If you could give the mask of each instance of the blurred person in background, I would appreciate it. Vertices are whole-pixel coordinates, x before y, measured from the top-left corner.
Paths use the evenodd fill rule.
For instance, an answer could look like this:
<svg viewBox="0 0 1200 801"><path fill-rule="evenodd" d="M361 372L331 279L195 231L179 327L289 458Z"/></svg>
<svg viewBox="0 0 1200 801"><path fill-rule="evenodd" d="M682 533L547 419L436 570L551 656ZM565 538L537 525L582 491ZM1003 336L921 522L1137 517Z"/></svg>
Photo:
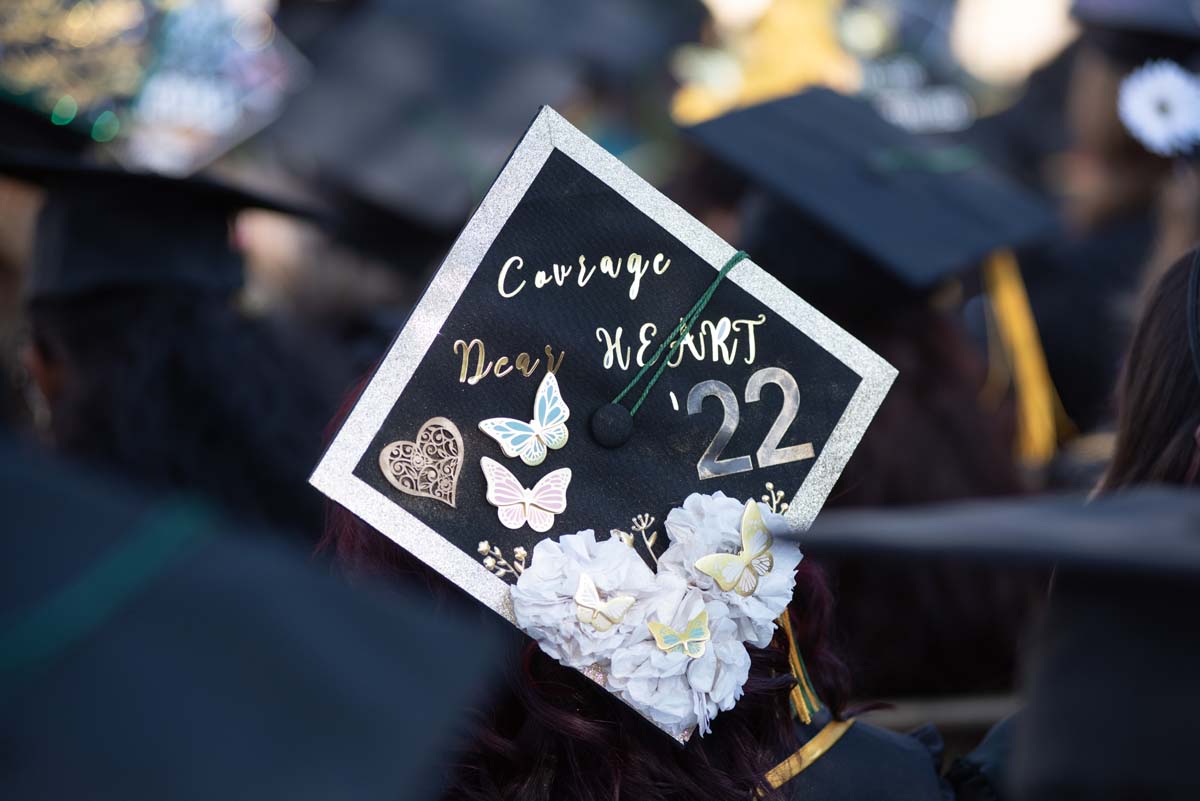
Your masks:
<svg viewBox="0 0 1200 801"><path fill-rule="evenodd" d="M1200 195L1195 179L1172 169L1171 161L1135 141L1122 123L1117 108L1122 83L1132 72L1155 60L1168 59L1193 68L1200 53L1200 22L1187 0L1076 0L1071 11L1083 28L1078 42L1058 60L1070 67L1066 84L1053 80L1062 70L1047 68L1040 83L1059 86L1066 147L1038 153L1035 169L1046 188L1060 203L1061 232L1051 243L1021 251L1031 302L1044 342L1048 363L1067 412L1080 431L1085 433L1109 426L1113 415L1113 392L1123 350L1131 330L1144 274L1160 272L1195 242ZM1009 113L1016 127L1033 126L1035 117L1021 118L1027 109L1019 104Z"/></svg>
<svg viewBox="0 0 1200 801"><path fill-rule="evenodd" d="M321 451L321 425L336 404L336 388L345 378L321 341L263 318L251 318L237 306L245 266L230 237L230 219L237 210L254 206L283 210L277 204L205 179L170 179L25 152L0 158L0 173L44 187L45 197L37 218L25 292L31 332L26 365L48 410L47 435L55 449L107 471L155 488L203 495L240 516L273 525L302 541L314 542L320 534L322 506L305 481Z"/></svg>
<svg viewBox="0 0 1200 801"><path fill-rule="evenodd" d="M1024 372L993 353L991 366L966 332L961 316L961 298L979 286L975 268L1000 250L1033 241L1047 230L1050 216L1038 201L990 171L962 149L924 142L883 121L865 102L821 89L729 114L688 130L703 147L744 174L753 190L744 201L739 243L759 264L894 365L900 374L831 495L829 506L897 506L1022 492L1014 435L1014 397ZM849 560L830 566L837 603L838 632L845 639L857 696L870 698L999 691L1012 687L1020 636L1038 580L940 564L887 568ZM992 371L1013 376L1012 386L989 387Z"/></svg>
<svg viewBox="0 0 1200 801"><path fill-rule="evenodd" d="M1098 491L1110 493L1143 484L1193 485L1200 476L1200 334L1197 307L1200 288L1200 251L1193 250L1170 266L1150 290L1126 356L1117 392L1118 422L1117 438L1112 461Z"/></svg>
<svg viewBox="0 0 1200 801"><path fill-rule="evenodd" d="M206 799L245 795L248 787L265 799L394 799L399 785L412 800L436 797L442 778L428 766L445 755L466 716L467 704L485 689L499 643L463 616L431 615L431 602L376 587L349 588L326 575L302 553L249 531L197 499L143 492L16 440L0 420L0 494L5 536L0 539L0 733L5 757L0 763L0 796L25 799ZM407 702L380 709L377 687L393 684L414 689Z"/></svg>
<svg viewBox="0 0 1200 801"><path fill-rule="evenodd" d="M22 300L25 268L29 260L34 228L42 195L37 188L8 178L0 173L0 425L25 434L34 424L38 409L31 397L21 355L26 336ZM88 140L51 124L31 111L7 102L0 102L0 146L15 150L32 149L68 157L82 152Z"/></svg>
<svg viewBox="0 0 1200 801"><path fill-rule="evenodd" d="M1187 618L1195 604L1197 581L1186 576L1196 539L1194 511L1176 512L1169 495L1137 497L1164 485L1194 490L1200 469L1200 253L1193 248L1165 271L1148 291L1126 354L1117 391L1117 433L1111 464L1096 490L1095 521L1043 513L993 509L994 527L1011 529L1060 527L1042 540L1021 533L1017 547L1042 559L1061 551L1062 572L1056 577L1042 636L1038 659L1031 673L1029 709L998 724L976 750L957 762L949 774L959 787L959 798L982 801L1013 799L1072 799L1195 798L1197 779L1187 760L1177 755L1195 740L1195 695L1189 689L1199 655ZM1074 561L1095 571L1106 560L1116 560L1130 575L1118 585L1110 569L1086 584L1068 573ZM1114 687L1126 687L1125 702L1118 708L1096 700ZM1126 518L1105 519L1103 510L1127 501ZM1146 568L1173 560L1185 581L1165 568ZM993 554L1014 546L999 539ZM937 535L920 543L927 551Z"/></svg>

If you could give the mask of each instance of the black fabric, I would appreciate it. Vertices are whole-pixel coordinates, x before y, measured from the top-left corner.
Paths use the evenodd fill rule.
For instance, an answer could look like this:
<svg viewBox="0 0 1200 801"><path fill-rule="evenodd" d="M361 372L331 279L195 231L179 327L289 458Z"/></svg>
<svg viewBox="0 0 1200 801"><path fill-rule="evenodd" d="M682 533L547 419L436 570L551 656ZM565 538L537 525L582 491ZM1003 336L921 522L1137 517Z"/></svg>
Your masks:
<svg viewBox="0 0 1200 801"><path fill-rule="evenodd" d="M0 442L0 499L8 517L0 548L0 639L43 617L70 589L83 614L117 597L120 601L68 639L59 628L37 631L39 638L62 639L41 658L23 665L22 654L6 648L0 679L0 796L27 799L397 798L427 798L436 793L441 778L429 763L447 743L453 723L484 686L495 644L492 634L414 600L380 590L350 591L293 554L237 537L216 519L201 517L204 536L176 552L130 594L120 580L90 581L113 555L180 509L180 503L142 499ZM54 618L73 625L77 617Z"/></svg>
<svg viewBox="0 0 1200 801"><path fill-rule="evenodd" d="M1075 0L1072 6L1072 14L1079 22L1111 29L1161 35L1182 39L1200 40L1200 19L1191 0Z"/></svg>
<svg viewBox="0 0 1200 801"><path fill-rule="evenodd" d="M1151 249L1155 233L1154 220L1150 214L1134 214L1110 221L1103 229L1081 236L1061 229L1051 242L1022 250L1019 255L1028 295L1052 378L1067 413L1081 430L1088 431L1112 418L1114 408L1113 389L1133 326L1132 310L1142 270Z"/></svg>
<svg viewBox="0 0 1200 801"><path fill-rule="evenodd" d="M314 79L294 97L267 135L292 170L327 191L359 200L436 232L452 233L469 214L539 105L566 103L579 88L578 69L537 47L516 53L502 36L493 36L476 20L457 19L451 9L457 4L369 0L357 6L314 53Z"/></svg>
<svg viewBox="0 0 1200 801"><path fill-rule="evenodd" d="M707 150L746 174L762 187L832 234L851 250L868 257L875 268L909 288L923 291L973 266L997 248L1025 244L1047 233L1053 221L1044 203L983 165L978 155L964 148L922 139L884 121L866 101L815 88L797 95L734 112L685 130ZM809 280L841 281L845 289L857 291L862 279L861 272L844 270L837 261L827 266L817 262L805 268L826 273Z"/></svg>
<svg viewBox="0 0 1200 801"><path fill-rule="evenodd" d="M956 801L1004 801L1013 797L1007 783L1007 775L1014 743L1017 717L1013 716L1000 721L989 731L982 742L968 754L956 760L947 772L947 780L954 789Z"/></svg>
<svg viewBox="0 0 1200 801"><path fill-rule="evenodd" d="M991 786L1021 801L1188 799L1200 798L1200 779L1194 769L1194 745L1200 735L1200 697L1193 688L1200 669L1200 643L1194 635L1194 616L1200 601L1200 496L1194 488L1142 487L1086 502L1080 497L1041 497L995 502L959 503L924 509L824 513L802 538L808 556L836 553L872 554L876 560L961 558L996 565L1056 566L1049 607L1028 670L1027 704L1011 731L1002 730L976 754L977 768ZM961 784L979 784L967 774L958 778ZM1009 776L1008 791L998 779Z"/></svg>
<svg viewBox="0 0 1200 801"><path fill-rule="evenodd" d="M554 151L493 243L476 274L356 468L355 474L475 558L481 539L504 549L522 545L528 550L544 536L526 527L513 533L498 523L496 509L487 503L480 457L498 460L528 488L556 467L574 470L567 509L554 523L556 533L592 528L605 538L610 528L629 529L632 516L648 513L660 521L690 493L722 491L737 498L758 497L769 480L790 499L810 470L812 459L700 481L696 465L723 420L721 405L710 397L694 417L686 413L687 394L696 383L713 378L727 383L741 404L741 421L722 458L754 454L781 409L781 389L767 385L758 404L742 402L749 375L769 365L785 369L803 386L800 410L779 446L811 442L818 457L861 380L858 375L730 280L721 283L695 330L703 337L706 322L766 318L755 330L754 364L747 364L750 337L743 330L732 365L714 359L708 343L702 361L686 353L679 367L666 371L635 418L632 439L623 448L606 449L593 439L588 426L593 412L611 401L632 378L638 366L604 368L597 328L623 329L623 342L636 357L640 325L652 321L658 328L646 358L712 282L716 272L634 206L559 151ZM466 448L455 508L431 499L407 496L388 485L379 467L379 454L390 441L411 440L424 421L436 416L448 417L461 431ZM571 414L569 443L535 468L504 456L497 444L476 428L479 420L499 416L530 420L535 394L547 367L546 346L565 356L556 377ZM592 266L604 255L626 258L634 250L651 259L660 251L672 261L665 274L646 274L635 302L629 300L630 275L611 279L598 271L582 289L572 275L565 286L534 287L534 272L556 263L575 264L582 253ZM459 381L462 358L454 342L482 338L489 361L526 352L539 361L537 372L527 379L515 371L500 379L490 375L474 386ZM525 259L522 271L508 273L507 286L528 282L518 295L505 299L497 297L499 268L514 254ZM630 407L641 392L642 384L623 402ZM660 536L656 550L665 549L667 537Z"/></svg>
<svg viewBox="0 0 1200 801"><path fill-rule="evenodd" d="M10 101L6 98L0 98L0 147L15 149L34 149L53 153L76 154L82 152L92 143L90 139L72 128L55 125L45 116Z"/></svg>
<svg viewBox="0 0 1200 801"><path fill-rule="evenodd" d="M1054 594L1033 665L1026 709L1022 715L1012 766L1013 795L1022 801L1155 799L1169 801L1200 798L1200 778L1195 769L1195 744L1200 738L1200 697L1194 687L1200 671L1200 642L1195 635L1195 612L1200 606L1200 579L1164 576L1113 578L1064 571L1057 577ZM1153 524L1149 521L1136 530L1145 531ZM1195 526L1189 533L1200 544Z"/></svg>
<svg viewBox="0 0 1200 801"><path fill-rule="evenodd" d="M1044 567L1056 564L1076 570L1125 576L1171 576L1200 578L1200 539L1194 535L1200 528L1200 493L1187 489L1151 487L1088 501L1083 495L1039 496L999 500L976 500L901 509L827 510L799 538L807 555L868 555L879 560L960 558L992 564Z"/></svg>
<svg viewBox="0 0 1200 801"><path fill-rule="evenodd" d="M112 288L159 286L177 286L228 294L242 287L244 266L241 256L231 248L229 221L225 212L206 214L164 203L157 208L132 206L110 196L69 189L50 192L38 215L26 297L31 300L77 296Z"/></svg>
<svg viewBox="0 0 1200 801"><path fill-rule="evenodd" d="M243 261L232 245L229 224L235 213L245 208L257 208L316 219L320 211L202 177L178 178L98 164L79 157L20 149L0 149L0 174L45 188L46 198L38 218L26 295L31 299L72 296L107 288L137 286L178 286L229 293L243 285Z"/></svg>
<svg viewBox="0 0 1200 801"><path fill-rule="evenodd" d="M837 799L843 801L947 801L953 798L952 791L940 777L936 753L916 737L896 733L856 721L831 748L783 787L784 794L797 801L811 801L815 799ZM810 725L797 724L800 743L808 742L830 719L823 709Z"/></svg>

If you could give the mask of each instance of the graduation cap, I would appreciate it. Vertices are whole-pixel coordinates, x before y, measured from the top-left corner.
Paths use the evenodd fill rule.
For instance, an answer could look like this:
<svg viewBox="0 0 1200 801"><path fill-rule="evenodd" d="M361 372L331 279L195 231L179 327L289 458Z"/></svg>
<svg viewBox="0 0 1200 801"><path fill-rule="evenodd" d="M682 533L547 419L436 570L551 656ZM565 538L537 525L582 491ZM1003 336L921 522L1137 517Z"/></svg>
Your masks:
<svg viewBox="0 0 1200 801"><path fill-rule="evenodd" d="M292 203L270 198L204 177L174 178L151 172L129 171L76 158L24 151L0 150L0 175L37 185L45 189L45 200L38 217L26 295L31 300L78 295L109 288L135 286L176 286L216 292L233 292L242 286L244 266L241 256L232 246L229 222L237 212L248 207L307 217L317 216L317 212Z"/></svg>
<svg viewBox="0 0 1200 801"><path fill-rule="evenodd" d="M91 143L90 139L71 128L55 125L49 119L23 106L9 102L0 102L0 148L12 150L31 150L45 153L74 154L82 153Z"/></svg>
<svg viewBox="0 0 1200 801"><path fill-rule="evenodd" d="M1184 0L1076 0L1072 5L1072 15L1080 22L1109 29L1160 35L1173 38L1200 40L1200 18L1194 5Z"/></svg>
<svg viewBox="0 0 1200 801"><path fill-rule="evenodd" d="M273 24L267 12L275 4L259 0L237 3L209 2L164 3L152 0L41 0L9 4L0 20L0 105L20 105L44 122L48 139L78 139L85 145L96 144L123 163L186 175L220 156L276 117L285 97L303 75L305 66ZM0 132L0 142L11 138Z"/></svg>
<svg viewBox="0 0 1200 801"><path fill-rule="evenodd" d="M1193 488L1136 489L1090 501L1074 496L963 503L922 509L827 512L800 539L810 555L859 554L883 560L964 558L993 565L1056 566L1049 607L1029 671L1028 704L1015 725L1017 739L1010 778L1014 798L1026 801L1053 799L1196 798L1200 783L1192 762L1200 700L1193 687L1200 663L1194 616L1200 597L1200 498Z"/></svg>
<svg viewBox="0 0 1200 801"><path fill-rule="evenodd" d="M539 113L451 250L311 477L314 485L501 615L532 633L547 651L593 678L678 738L733 703L708 691L740 688L749 665L743 640L765 645L789 599L798 552L772 553L756 516L784 511L795 526L811 523L895 377L893 368L646 183L548 107ZM684 700L672 690L650 700L628 681L663 668L641 663L658 652L675 671L662 685L683 679L692 658L709 671L733 673ZM749 614L729 648L706 647L712 637L731 636L730 617ZM695 541L683 533L687 519L705 520ZM720 583L694 565L704 555ZM636 655L613 656L620 643L636 646ZM737 661L720 668L710 663L716 653ZM700 553L681 554L683 539ZM761 509L745 500L768 497Z"/></svg>
<svg viewBox="0 0 1200 801"><path fill-rule="evenodd" d="M818 87L793 96L736 111L684 130L711 154L740 171L771 196L748 216L743 243L785 282L806 292L835 289L843 294L879 292L928 293L949 278L966 272L994 251L1026 243L1050 230L1054 219L1041 202L986 167L972 149L919 137L884 121L868 102Z"/></svg>
<svg viewBox="0 0 1200 801"><path fill-rule="evenodd" d="M434 4L421 2L396 3L404 6L408 19L429 19L483 42L502 42L516 55L523 51L553 54L567 64L578 66L612 80L631 80L655 67L661 68L671 47L695 37L704 16L702 5L691 0L613 0L605 3L595 3L588 0L515 0L501 5L485 0L463 0L453 3Z"/></svg>
<svg viewBox="0 0 1200 801"><path fill-rule="evenodd" d="M6 796L32 799L85 797L208 799L253 793L288 799L436 797L439 772L429 770L486 680L498 643L495 631L424 601L367 585L354 590L317 570L305 557L236 527L193 502L146 498L0 440L0 496L7 511L0 553L0 733L6 757L0 780Z"/></svg>
<svg viewBox="0 0 1200 801"><path fill-rule="evenodd" d="M345 196L438 233L452 234L468 215L540 103L566 101L579 87L577 69L538 49L521 52L501 35L493 35L475 19L459 19L450 10L455 4L406 3L371 0L354 9L313 55L316 67L313 79L290 103L268 134L292 169L333 194ZM403 231L393 248L405 252L413 231Z"/></svg>
<svg viewBox="0 0 1200 801"><path fill-rule="evenodd" d="M1084 40L1096 46L1115 62L1127 68L1139 67L1151 60L1165 59L1186 63L1191 63L1200 51L1200 19L1193 4L1182 0L1076 0L1072 7L1072 15L1084 25Z"/></svg>

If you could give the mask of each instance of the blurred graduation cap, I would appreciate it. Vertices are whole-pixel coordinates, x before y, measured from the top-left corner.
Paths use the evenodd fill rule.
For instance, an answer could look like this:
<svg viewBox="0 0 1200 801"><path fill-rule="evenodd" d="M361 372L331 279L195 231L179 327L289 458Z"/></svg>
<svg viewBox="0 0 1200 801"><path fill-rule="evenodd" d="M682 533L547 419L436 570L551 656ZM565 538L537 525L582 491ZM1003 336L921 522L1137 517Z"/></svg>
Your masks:
<svg viewBox="0 0 1200 801"><path fill-rule="evenodd" d="M268 13L275 4L269 0L162 2L155 0L41 0L9 4L0 20L0 104L20 105L44 121L50 139L73 135L87 145L94 144L124 164L187 175L219 157L276 117L286 96L304 76L305 65L275 28Z"/></svg>
<svg viewBox="0 0 1200 801"><path fill-rule="evenodd" d="M1097 45L1118 62L1131 67L1138 66L1150 59L1166 59L1187 62L1200 52L1200 14L1195 3L1184 0L1075 0L1072 6L1072 15L1085 26L1085 39Z"/></svg>
<svg viewBox="0 0 1200 801"><path fill-rule="evenodd" d="M318 211L200 176L176 178L150 172L131 171L60 155L0 149L0 175L41 186L46 192L37 223L26 296L31 300L78 295L109 288L136 286L177 286L217 292L233 292L242 286L244 265L231 240L230 221L240 209L256 208L309 218L320 216Z"/></svg>
<svg viewBox="0 0 1200 801"><path fill-rule="evenodd" d="M0 733L6 749L0 784L6 797L33 799L85 797L205 799L251 795L288 799L434 797L441 779L437 757L485 681L497 644L495 632L414 598L371 587L352 589L315 569L305 557L251 536L190 501L144 498L0 441L0 498L6 511L0 568Z"/></svg>
<svg viewBox="0 0 1200 801"><path fill-rule="evenodd" d="M538 48L524 52L474 19L459 19L449 10L454 4L407 3L369 0L353 12L314 54L316 68L313 82L296 96L269 133L288 164L341 204L347 199L374 212L378 221L391 217L409 222L409 229L375 225L374 236L389 238L392 252L410 253L410 239L437 234L449 238L466 218L541 103L560 103L572 95L579 85L575 70ZM541 21L538 30L551 43L559 33Z"/></svg>
<svg viewBox="0 0 1200 801"><path fill-rule="evenodd" d="M70 155L83 153L91 143L90 139L73 128L55 125L42 115L16 103L0 101L0 148L15 150L30 150L46 153Z"/></svg>
<svg viewBox="0 0 1200 801"><path fill-rule="evenodd" d="M951 277L967 272L996 250L1024 244L1048 232L1054 220L1041 202L983 165L978 154L963 146L942 144L909 133L884 121L868 102L818 87L794 96L739 110L684 130L717 158L736 168L771 196L749 213L743 244L771 271L807 296L820 297L823 290L864 295L873 289L926 294Z"/></svg>
<svg viewBox="0 0 1200 801"><path fill-rule="evenodd" d="M1015 797L1024 801L1075 798L1103 801L1132 798L1189 799L1200 796L1200 774L1194 769L1194 744L1200 731L1200 696L1195 691L1195 677L1200 671L1200 640L1195 635L1195 611L1200 605L1200 492L1163 487L1134 490L1088 502L1076 496L977 502L908 510L830 511L798 538L812 555L859 554L883 560L964 558L999 565L1056 567L1050 603L1030 668L1027 707L1016 724L1017 743L1010 781Z"/></svg>
<svg viewBox="0 0 1200 801"><path fill-rule="evenodd" d="M584 0L514 0L501 4L486 0L462 0L452 3L432 3L393 0L392 6L406 5L407 16L435 21L448 28L458 29L464 37L483 43L502 41L515 53L548 53L562 59L564 63L611 80L631 80L654 68L663 69L670 48L696 37L704 16L703 4L691 0L611 0L601 3Z"/></svg>
<svg viewBox="0 0 1200 801"><path fill-rule="evenodd" d="M1072 5L1072 15L1081 22L1113 29L1143 32L1187 39L1200 40L1200 16L1197 12L1195 4L1184 0L1076 0Z"/></svg>
<svg viewBox="0 0 1200 801"><path fill-rule="evenodd" d="M1020 273L1010 249L1031 243L1055 230L1054 214L1039 198L985 165L979 153L966 146L911 134L885 121L866 100L845 96L828 89L815 88L793 96L733 112L684 130L710 153L747 176L764 194L749 196L743 222L742 245L782 281L837 320L873 320L883 312L925 302L951 279L963 278L964 295L974 295L980 284L988 293L997 344L988 351L1004 355L1018 403L1018 450L1022 458L1036 466L1054 455L1059 430L1069 427L1055 393Z"/></svg>

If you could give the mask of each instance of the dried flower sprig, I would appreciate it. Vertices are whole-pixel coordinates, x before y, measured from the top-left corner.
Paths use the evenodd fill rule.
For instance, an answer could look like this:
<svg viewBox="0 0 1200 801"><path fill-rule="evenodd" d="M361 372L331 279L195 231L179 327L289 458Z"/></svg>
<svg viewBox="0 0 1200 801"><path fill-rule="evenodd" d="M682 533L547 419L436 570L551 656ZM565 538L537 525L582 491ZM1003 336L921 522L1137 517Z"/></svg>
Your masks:
<svg viewBox="0 0 1200 801"><path fill-rule="evenodd" d="M767 493L762 496L761 500L768 505L772 512L778 514L784 514L789 508L789 503L782 501L786 494L781 490L776 490L773 482L767 482L765 486Z"/></svg>
<svg viewBox="0 0 1200 801"><path fill-rule="evenodd" d="M632 530L638 533L650 557L654 562L657 569L658 558L653 549L658 539L658 532L654 531L647 533L653 526L655 522L655 517L644 513L631 518ZM636 538L632 533L619 529L610 529L610 535L615 538L619 538L625 545L636 549Z"/></svg>
<svg viewBox="0 0 1200 801"><path fill-rule="evenodd" d="M513 549L513 560L511 564L503 555L502 549L492 545L486 540L480 542L477 547L478 553L484 557L482 561L485 568L501 578L505 578L508 576L519 577L524 571L528 554L525 548L520 546Z"/></svg>

